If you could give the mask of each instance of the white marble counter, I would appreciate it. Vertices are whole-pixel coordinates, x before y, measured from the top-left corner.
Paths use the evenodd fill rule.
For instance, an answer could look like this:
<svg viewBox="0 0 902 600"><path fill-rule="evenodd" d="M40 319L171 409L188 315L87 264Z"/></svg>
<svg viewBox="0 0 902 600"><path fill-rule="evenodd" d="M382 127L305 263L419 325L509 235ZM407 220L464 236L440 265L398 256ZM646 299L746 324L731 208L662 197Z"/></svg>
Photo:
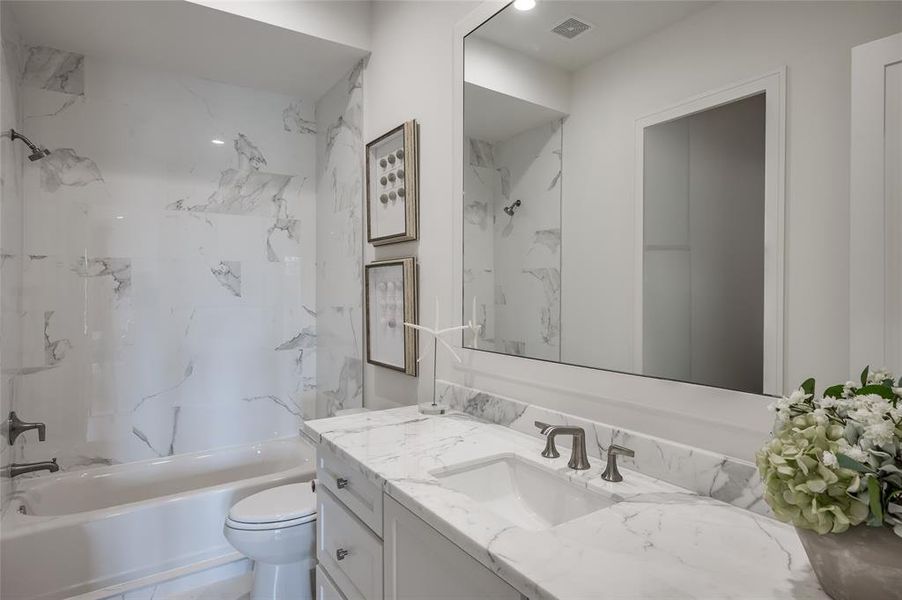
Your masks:
<svg viewBox="0 0 902 600"><path fill-rule="evenodd" d="M569 451L562 450L560 459L541 458L542 440L459 413L436 417L420 415L415 406L306 422L304 433L359 464L362 471L384 486L385 491L530 599L667 598L753 599L778 598L828 598L820 589L794 531L781 523L625 469L622 483L608 483L599 478L604 466L595 458L589 470L577 472L566 467ZM466 496L445 487L430 473L438 468L510 452L539 465L552 466L566 477L621 500L612 506L544 531L525 530L478 506Z"/></svg>

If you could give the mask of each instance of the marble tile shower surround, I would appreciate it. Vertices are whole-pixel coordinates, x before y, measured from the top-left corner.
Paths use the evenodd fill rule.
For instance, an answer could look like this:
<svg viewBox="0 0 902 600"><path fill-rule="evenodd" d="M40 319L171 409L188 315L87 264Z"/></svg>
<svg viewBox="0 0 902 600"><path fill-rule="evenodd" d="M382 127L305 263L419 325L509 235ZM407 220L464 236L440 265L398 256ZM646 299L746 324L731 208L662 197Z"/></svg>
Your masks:
<svg viewBox="0 0 902 600"><path fill-rule="evenodd" d="M13 376L21 369L21 332L19 319L21 297L18 293L22 285L21 267L24 151L4 137L0 142L0 231L0 418L4 418L12 407ZM0 59L0 130L22 129L20 66L22 59L23 47L15 29L9 6L0 3L0 40L3 44ZM20 461L22 438L12 447L0 438L0 465ZM0 510L4 509L12 491L9 478L0 478Z"/></svg>
<svg viewBox="0 0 902 600"><path fill-rule="evenodd" d="M364 142L362 134L363 116L363 76L365 64L364 59L317 102L315 110L317 165L317 208L316 212L317 244L316 294L317 318L317 416L332 416L337 409L363 407L362 314L362 251L363 171ZM286 127L300 127L293 113L286 116Z"/></svg>
<svg viewBox="0 0 902 600"><path fill-rule="evenodd" d="M589 456L602 461L609 444L617 444L636 450L635 458L619 457L619 464L650 476L759 514L771 515L763 499L763 488L755 466L751 463L663 439L589 420L497 395L483 392L439 379L437 383L437 394L451 408L484 420L539 437L534 421L583 427L587 433L587 447ZM560 446L569 442L562 440Z"/></svg>
<svg viewBox="0 0 902 600"><path fill-rule="evenodd" d="M21 332L21 347L12 348L4 335L3 362L16 368L4 386L16 391L11 403L25 419L47 422L48 441L40 444L24 435L24 460L39 460L57 456L63 469L117 463L295 434L303 417L316 415L318 322L316 309L317 207L333 203L316 197L317 127L311 100L108 62L55 49L28 48L22 59L23 128L34 141L51 149L49 158L24 165L24 227L19 248L3 239L3 312ZM7 310L12 293L18 292L19 310Z"/></svg>
<svg viewBox="0 0 902 600"><path fill-rule="evenodd" d="M464 209L465 263L464 276L466 307L477 298L476 321L482 324L482 332L477 344L509 353L553 360L560 360L560 312L561 296L560 263L562 171L562 121L558 120L519 133L508 139L492 143L474 138L467 139L469 156L464 185L466 196ZM513 215L506 214L503 209L518 200L522 202Z"/></svg>

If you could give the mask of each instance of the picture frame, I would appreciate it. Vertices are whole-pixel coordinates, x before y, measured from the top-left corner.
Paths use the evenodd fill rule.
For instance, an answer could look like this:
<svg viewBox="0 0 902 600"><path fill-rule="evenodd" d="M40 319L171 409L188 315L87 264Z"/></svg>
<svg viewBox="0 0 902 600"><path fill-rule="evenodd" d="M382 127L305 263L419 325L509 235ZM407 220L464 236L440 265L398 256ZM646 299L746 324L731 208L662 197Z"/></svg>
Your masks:
<svg viewBox="0 0 902 600"><path fill-rule="evenodd" d="M418 376L417 359L417 337L415 329L403 326L405 322L417 324L418 308L418 291L416 258L411 257L378 261L366 265L364 279L365 297L366 354L368 363L398 371L414 377Z"/></svg>
<svg viewBox="0 0 902 600"><path fill-rule="evenodd" d="M366 144L367 241L378 246L414 240L418 239L418 198L419 194L418 167L418 125L415 120L410 120Z"/></svg>

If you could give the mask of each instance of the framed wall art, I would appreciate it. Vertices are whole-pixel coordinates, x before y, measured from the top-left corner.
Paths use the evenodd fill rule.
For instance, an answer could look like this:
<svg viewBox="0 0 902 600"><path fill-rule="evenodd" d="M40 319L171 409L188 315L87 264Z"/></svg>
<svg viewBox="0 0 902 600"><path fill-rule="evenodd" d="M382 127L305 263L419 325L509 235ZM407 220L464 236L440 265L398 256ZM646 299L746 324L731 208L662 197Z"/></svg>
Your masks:
<svg viewBox="0 0 902 600"><path fill-rule="evenodd" d="M416 121L410 120L366 145L367 236L369 242L376 246L414 240L418 238L418 154L417 149L418 127Z"/></svg>
<svg viewBox="0 0 902 600"><path fill-rule="evenodd" d="M365 309L367 349L367 362L399 371L412 376L417 376L417 337L415 329L403 326L405 322L417 323L417 269L415 259L411 257L374 262L365 266Z"/></svg>

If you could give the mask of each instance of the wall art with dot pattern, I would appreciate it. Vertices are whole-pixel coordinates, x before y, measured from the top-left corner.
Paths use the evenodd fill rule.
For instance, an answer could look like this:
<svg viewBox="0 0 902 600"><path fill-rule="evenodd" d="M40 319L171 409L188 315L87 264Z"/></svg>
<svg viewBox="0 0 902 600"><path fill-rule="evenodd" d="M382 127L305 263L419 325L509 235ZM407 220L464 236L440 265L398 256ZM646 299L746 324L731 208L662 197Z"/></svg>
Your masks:
<svg viewBox="0 0 902 600"><path fill-rule="evenodd" d="M368 241L376 246L414 240L418 238L418 156L417 149L418 127L416 121L410 120L366 145Z"/></svg>

